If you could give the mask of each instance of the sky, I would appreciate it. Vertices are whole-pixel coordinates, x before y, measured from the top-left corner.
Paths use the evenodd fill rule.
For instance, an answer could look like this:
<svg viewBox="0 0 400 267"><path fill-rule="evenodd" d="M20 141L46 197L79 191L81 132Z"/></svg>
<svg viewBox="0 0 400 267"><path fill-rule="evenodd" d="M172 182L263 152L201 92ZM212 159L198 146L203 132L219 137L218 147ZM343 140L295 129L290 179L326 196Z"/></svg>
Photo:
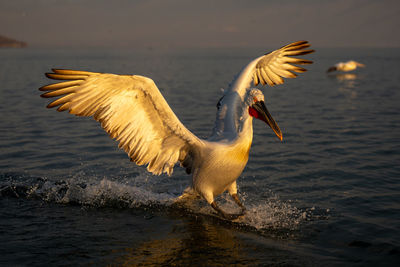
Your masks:
<svg viewBox="0 0 400 267"><path fill-rule="evenodd" d="M400 0L394 0L197 0L65 0L0 0L0 35L27 42L29 46L40 47L176 47L246 47L275 46L299 40L309 40L314 46L325 47L400 47Z"/></svg>

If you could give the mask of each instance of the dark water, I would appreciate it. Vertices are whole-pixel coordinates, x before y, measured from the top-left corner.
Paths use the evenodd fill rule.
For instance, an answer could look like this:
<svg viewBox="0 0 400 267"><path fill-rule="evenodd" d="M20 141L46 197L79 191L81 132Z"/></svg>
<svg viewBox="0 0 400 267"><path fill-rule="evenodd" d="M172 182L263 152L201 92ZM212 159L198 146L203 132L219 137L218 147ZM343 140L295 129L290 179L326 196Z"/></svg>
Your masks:
<svg viewBox="0 0 400 267"><path fill-rule="evenodd" d="M0 265L36 266L61 265L201 265L205 266L226 265L331 266L398 266L400 259L400 87L400 49L319 49L309 57L315 62L305 74L280 86L264 89L267 105L283 132L284 142L280 143L271 130L259 121L255 121L254 138L249 163L238 181L240 195L248 209L247 215L238 223L226 223L211 216L212 210L202 201L191 212L170 204L189 184L189 177L177 166L172 177L149 175L143 167L136 167L99 126L95 121L45 109L47 101L40 98L37 88L50 82L42 75L52 67L67 68L125 74L139 74L152 77L181 121L199 137L208 137L213 126L217 101L221 95L220 88L226 87L237 72L251 59L271 48L243 50L149 51L51 50L0 50ZM326 75L325 71L332 63L352 59L366 64L366 68L346 75ZM218 200L227 211L234 207L228 196L222 196Z"/></svg>

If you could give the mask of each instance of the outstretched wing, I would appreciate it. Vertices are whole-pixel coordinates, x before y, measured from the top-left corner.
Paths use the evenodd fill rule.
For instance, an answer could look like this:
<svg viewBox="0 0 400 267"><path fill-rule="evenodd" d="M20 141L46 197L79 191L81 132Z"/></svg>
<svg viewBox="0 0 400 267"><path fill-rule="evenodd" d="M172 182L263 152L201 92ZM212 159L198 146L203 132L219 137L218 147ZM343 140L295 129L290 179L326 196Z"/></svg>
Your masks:
<svg viewBox="0 0 400 267"><path fill-rule="evenodd" d="M53 73L46 73L46 77L57 80L68 80L63 82L43 86L39 90L48 91L40 96L45 98L60 97L46 106L50 108L57 107L58 112L67 110L72 114L80 116L93 116L95 120L99 121L104 129L111 137L119 141L119 147L124 149L133 162L139 165L148 164L147 170L158 175L162 173L172 174L174 165L179 161L185 167L190 168L186 162L191 162L192 149L201 145L202 141L189 131L179 120L169 106L152 79L136 75L117 75L71 70L53 69Z"/></svg>
<svg viewBox="0 0 400 267"><path fill-rule="evenodd" d="M277 84L281 84L284 82L282 78L294 78L298 76L293 72L302 73L306 71L304 68L290 64L295 64L300 65L313 63L312 61L298 58L294 58L290 56L294 56L305 55L315 51L307 48L311 45L306 41L299 41L287 45L263 56L259 59L255 67L253 78L254 85L258 85L260 83L263 85L267 84L273 86Z"/></svg>
<svg viewBox="0 0 400 267"><path fill-rule="evenodd" d="M296 73L304 73L306 69L292 64L302 65L314 63L312 61L293 57L292 56L306 55L315 51L307 48L311 45L306 41L299 41L287 45L255 59L245 66L239 74L234 79L227 90L225 90L224 95L218 103L218 111L215 125L211 139L215 140L229 135L234 136L237 131L237 114L240 114L241 110L239 110L246 93L252 82L256 85L260 84L273 86L284 82L283 78L293 78L297 77Z"/></svg>

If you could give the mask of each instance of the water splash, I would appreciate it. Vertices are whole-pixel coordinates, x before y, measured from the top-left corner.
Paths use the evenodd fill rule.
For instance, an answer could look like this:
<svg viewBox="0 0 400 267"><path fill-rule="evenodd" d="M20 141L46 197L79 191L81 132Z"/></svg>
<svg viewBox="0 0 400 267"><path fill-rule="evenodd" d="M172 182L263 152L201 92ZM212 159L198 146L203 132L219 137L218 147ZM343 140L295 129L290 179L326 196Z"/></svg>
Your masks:
<svg viewBox="0 0 400 267"><path fill-rule="evenodd" d="M248 212L246 218L246 222L257 229L282 229L295 230L303 220L302 213L300 210L287 203L281 201L275 198L271 198L263 203L254 205L248 208Z"/></svg>
<svg viewBox="0 0 400 267"><path fill-rule="evenodd" d="M147 181L148 177L140 175L134 182L129 182L119 180L113 181L106 178L88 178L81 174L69 179L56 181L35 177L28 178L11 176L6 179L1 179L0 190L0 196L37 199L49 202L95 207L132 208L143 208L147 209L156 208L162 208L166 210L174 210L174 206L175 200L178 195L174 193L169 193L157 192L158 186L148 187L149 184L143 185L143 181ZM272 194L267 198L262 200L258 199L250 201L250 197L244 194L240 197L245 200L249 198L245 203L247 208L246 214L234 223L240 225L250 227L258 231L280 230L291 231L298 229L301 222L306 220L312 215L310 210L306 211L301 210L284 201L280 200L278 196ZM205 201L195 201L186 207L182 213L186 215L187 211L194 215L215 216L215 213ZM226 194L218 198L221 208L230 213L234 213L239 211L237 206L231 198Z"/></svg>
<svg viewBox="0 0 400 267"><path fill-rule="evenodd" d="M297 208L289 203L280 200L278 196L272 193L271 196L261 201L259 199L251 200L251 197L244 203L246 207L246 214L233 221L233 225L249 227L260 232L281 230L287 232L296 231L302 222L308 220L310 213L305 214L305 211ZM184 205L186 210L195 215L210 215L213 217L219 217L211 207L204 201L191 201L184 203ZM240 209L228 194L223 194L216 199L219 205L225 212L235 214L240 213ZM240 198L245 200L248 196L244 193Z"/></svg>
<svg viewBox="0 0 400 267"><path fill-rule="evenodd" d="M106 207L131 208L148 205L149 206L153 204L166 205L173 199L174 195L166 193L155 193L144 188L109 180L106 177L100 180L86 179L90 182L85 182L80 178L72 178L64 180L54 181L41 178L36 178L32 177L25 179L8 179L8 181L0 185L0 196L5 196L23 198L30 198L43 200L49 202L53 202L65 204L74 204L97 207Z"/></svg>
<svg viewBox="0 0 400 267"><path fill-rule="evenodd" d="M104 178L97 184L88 185L84 187L74 184L70 184L68 189L60 202L67 203L77 203L85 205L100 207L108 206L125 207L133 208L143 206L151 206L152 204L167 205L173 197L172 195L165 193L155 193L139 187L127 185L112 181L111 181Z"/></svg>

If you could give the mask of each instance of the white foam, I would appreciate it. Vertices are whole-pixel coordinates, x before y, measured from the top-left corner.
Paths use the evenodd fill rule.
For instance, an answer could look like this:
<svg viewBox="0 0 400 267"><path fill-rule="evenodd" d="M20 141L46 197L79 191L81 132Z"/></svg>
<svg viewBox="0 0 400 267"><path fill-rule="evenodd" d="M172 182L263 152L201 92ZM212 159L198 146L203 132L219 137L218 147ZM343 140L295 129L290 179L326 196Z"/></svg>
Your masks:
<svg viewBox="0 0 400 267"><path fill-rule="evenodd" d="M148 177L143 175L130 179L125 180L117 179L115 182L106 178L99 179L95 177L85 177L85 174L80 174L64 181L52 181L46 180L40 184L30 183L28 192L28 196L38 197L46 201L49 201L68 204L69 203L97 207L105 207L109 206L118 207L131 208L156 205L166 207L170 207L174 203L177 196L175 192L173 193L154 192L159 190L158 181L153 181L147 184ZM307 220L309 214L298 209L289 203L282 201L275 195L272 192L269 197L260 201L259 199L253 199L245 194L241 196L245 203L247 210L245 215L238 220L239 223L252 227L258 230L265 229L286 229L293 230L297 228L302 221ZM195 201L188 206L190 211L195 214L211 215L216 212L201 198L199 201ZM217 200L221 208L229 213L237 213L241 211L228 194L220 196Z"/></svg>
<svg viewBox="0 0 400 267"><path fill-rule="evenodd" d="M144 188L139 187L108 180L107 178L103 178L102 180L88 184L77 183L73 180L67 180L64 186L66 191L62 194L60 192L61 187L54 184L48 188L47 194L47 198L53 199L61 203L78 203L82 205L101 207L114 205L126 207L135 207L154 204L167 205L174 196L167 193L155 193Z"/></svg>
<svg viewBox="0 0 400 267"><path fill-rule="evenodd" d="M262 203L255 204L248 207L247 215L244 218L244 222L258 229L284 229L295 230L303 219L302 212L295 207L287 203L281 201L275 198L270 198L272 199L267 200Z"/></svg>

